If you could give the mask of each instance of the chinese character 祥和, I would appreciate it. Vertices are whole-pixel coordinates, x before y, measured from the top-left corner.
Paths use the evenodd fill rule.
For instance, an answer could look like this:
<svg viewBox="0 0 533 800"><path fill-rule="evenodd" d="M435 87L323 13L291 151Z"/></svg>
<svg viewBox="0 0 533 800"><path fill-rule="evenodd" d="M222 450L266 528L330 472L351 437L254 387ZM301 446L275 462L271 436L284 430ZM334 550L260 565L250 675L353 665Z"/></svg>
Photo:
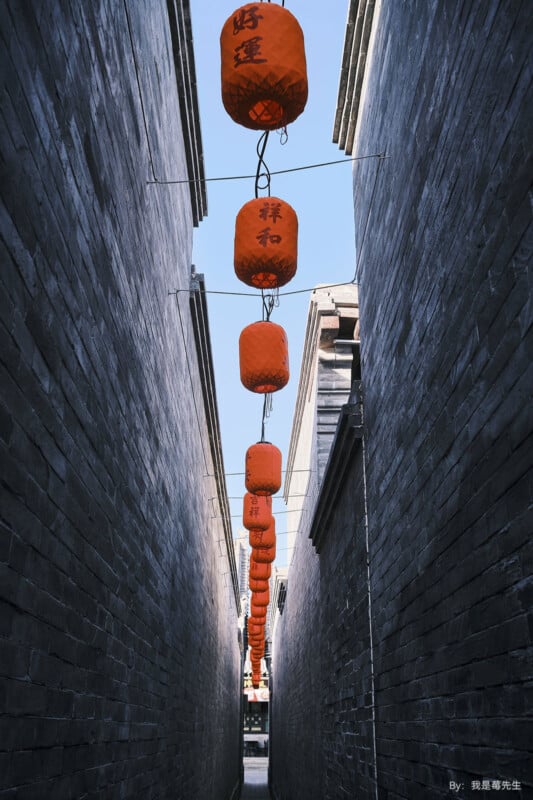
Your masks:
<svg viewBox="0 0 533 800"><path fill-rule="evenodd" d="M244 29L253 29L257 28L260 19L263 19L263 15L258 13L259 7L257 6L252 6L249 8L240 9L238 15L234 16L233 21L233 34L236 35Z"/></svg>
<svg viewBox="0 0 533 800"><path fill-rule="evenodd" d="M235 68L243 64L252 64L265 63L267 59L257 57L260 55L261 43L263 37L256 36L246 40L235 49L235 56L234 54Z"/></svg>

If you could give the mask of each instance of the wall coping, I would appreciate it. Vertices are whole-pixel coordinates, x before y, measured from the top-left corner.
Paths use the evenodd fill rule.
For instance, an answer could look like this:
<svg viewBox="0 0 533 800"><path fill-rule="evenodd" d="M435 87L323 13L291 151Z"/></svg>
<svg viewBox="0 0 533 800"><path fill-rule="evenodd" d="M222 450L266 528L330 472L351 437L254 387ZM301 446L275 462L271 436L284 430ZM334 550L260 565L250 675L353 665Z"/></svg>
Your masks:
<svg viewBox="0 0 533 800"><path fill-rule="evenodd" d="M361 96L376 0L351 0L349 7L339 85L336 114L334 124L332 141L339 144L339 148L344 150L349 156L352 152L354 140L359 114Z"/></svg>
<svg viewBox="0 0 533 800"><path fill-rule="evenodd" d="M189 0L167 0L167 4L179 102L184 141L186 163L189 177L189 187L194 227L196 227L207 213L207 199L203 155L193 44L192 26Z"/></svg>

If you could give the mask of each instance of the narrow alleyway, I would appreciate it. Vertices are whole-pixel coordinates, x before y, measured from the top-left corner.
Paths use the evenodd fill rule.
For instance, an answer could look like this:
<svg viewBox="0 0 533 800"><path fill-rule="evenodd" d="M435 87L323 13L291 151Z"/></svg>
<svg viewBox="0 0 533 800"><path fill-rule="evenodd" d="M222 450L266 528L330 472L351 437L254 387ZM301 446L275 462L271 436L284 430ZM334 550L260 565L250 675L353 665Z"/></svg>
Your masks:
<svg viewBox="0 0 533 800"><path fill-rule="evenodd" d="M244 782L241 795L240 800L269 800L271 798L268 787L268 758L262 757L244 757Z"/></svg>

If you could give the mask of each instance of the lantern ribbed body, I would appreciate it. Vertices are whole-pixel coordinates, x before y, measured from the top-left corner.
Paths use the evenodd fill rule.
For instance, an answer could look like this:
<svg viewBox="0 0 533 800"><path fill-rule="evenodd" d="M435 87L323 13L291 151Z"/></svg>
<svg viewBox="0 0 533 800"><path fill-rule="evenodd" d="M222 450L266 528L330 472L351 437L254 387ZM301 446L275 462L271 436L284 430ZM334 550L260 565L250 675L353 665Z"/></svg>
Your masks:
<svg viewBox="0 0 533 800"><path fill-rule="evenodd" d="M254 636L261 635L264 633L264 625L254 624L250 624L249 620L248 627L248 631L250 636Z"/></svg>
<svg viewBox="0 0 533 800"><path fill-rule="evenodd" d="M261 581L268 581L271 575L271 565L268 563L258 563L253 560L253 550L252 553L252 558L250 559L249 576L250 579Z"/></svg>
<svg viewBox="0 0 533 800"><path fill-rule="evenodd" d="M271 517L271 524L266 530L252 529L249 532L249 544L252 549L257 551L263 549L275 547L276 542L275 519ZM261 563L263 559L257 557L257 552L254 560Z"/></svg>
<svg viewBox="0 0 533 800"><path fill-rule="evenodd" d="M257 288L270 289L281 287L291 280L297 270L297 248L298 220L294 209L286 202L276 197L264 197L251 200L240 209L236 218L234 248L234 266L237 277L246 284Z"/></svg>
<svg viewBox="0 0 533 800"><path fill-rule="evenodd" d="M265 606L258 606L252 602L250 608L250 612L254 619L255 620L259 620L265 622L266 618L267 611ZM261 591L267 591L265 589Z"/></svg>
<svg viewBox="0 0 533 800"><path fill-rule="evenodd" d="M248 584L251 591L264 591L269 585L268 579L255 579L249 576Z"/></svg>
<svg viewBox="0 0 533 800"><path fill-rule="evenodd" d="M269 547L258 548L256 551L256 561L259 563L271 563L275 561L276 555L276 543Z"/></svg>
<svg viewBox="0 0 533 800"><path fill-rule="evenodd" d="M282 480L282 461L281 452L276 446L266 442L258 442L247 449L245 460L245 485L248 492L262 496L275 494L280 489Z"/></svg>
<svg viewBox="0 0 533 800"><path fill-rule="evenodd" d="M239 8L226 20L220 35L222 99L226 111L235 122L253 130L274 130L285 126L296 119L304 110L308 94L308 86L303 32L296 18L286 9L274 3L249 3Z"/></svg>
<svg viewBox="0 0 533 800"><path fill-rule="evenodd" d="M248 618L248 624L257 626L258 625L264 626L265 622L265 618L266 612L259 617L255 617L257 616L254 614ZM259 608L264 609L264 606Z"/></svg>
<svg viewBox="0 0 533 800"><path fill-rule="evenodd" d="M258 321L247 326L241 333L239 340L240 377L243 384L248 390L258 393L270 393L280 390L288 383L289 375L288 343L285 331L282 327L269 321Z"/></svg>
<svg viewBox="0 0 533 800"><path fill-rule="evenodd" d="M260 606L268 606L270 599L270 594L269 589L263 592L252 592L252 601L255 605Z"/></svg>
<svg viewBox="0 0 533 800"><path fill-rule="evenodd" d="M260 496L249 493L245 493L243 500L243 526L249 530L265 530L270 527L272 520L272 501L270 496Z"/></svg>

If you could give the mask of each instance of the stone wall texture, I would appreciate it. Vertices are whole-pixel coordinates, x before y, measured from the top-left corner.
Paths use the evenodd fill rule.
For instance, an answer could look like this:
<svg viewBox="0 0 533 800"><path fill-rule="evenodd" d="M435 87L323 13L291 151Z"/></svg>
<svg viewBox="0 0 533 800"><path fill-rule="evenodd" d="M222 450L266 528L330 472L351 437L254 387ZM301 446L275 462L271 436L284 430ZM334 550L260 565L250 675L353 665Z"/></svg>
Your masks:
<svg viewBox="0 0 533 800"><path fill-rule="evenodd" d="M149 180L188 178L169 15L165 2L6 2L0 15L2 98L0 115L2 158L0 229L1 264L0 431L0 638L0 798L34 799L171 798L218 800L229 798L239 779L239 655L236 608L219 511L187 294L168 296L171 289L188 289L194 216L189 186L154 186Z"/></svg>
<svg viewBox="0 0 533 800"><path fill-rule="evenodd" d="M272 786L277 800L330 800L347 797L412 800L450 797L450 780L461 786L455 797L490 796L476 789L478 781L500 781L513 797L533 792L527 711L531 706L531 548L533 480L531 388L533 384L531 240L531 14L527 2L454 3L430 2L377 2L353 156L384 151L386 159L355 162L354 182L363 382L368 552L363 544L365 499L362 451L355 451L320 554L313 554L310 542L299 542L289 575L285 610L277 626L273 665ZM321 720L319 729L307 726L302 712L307 681L307 714Z"/></svg>

